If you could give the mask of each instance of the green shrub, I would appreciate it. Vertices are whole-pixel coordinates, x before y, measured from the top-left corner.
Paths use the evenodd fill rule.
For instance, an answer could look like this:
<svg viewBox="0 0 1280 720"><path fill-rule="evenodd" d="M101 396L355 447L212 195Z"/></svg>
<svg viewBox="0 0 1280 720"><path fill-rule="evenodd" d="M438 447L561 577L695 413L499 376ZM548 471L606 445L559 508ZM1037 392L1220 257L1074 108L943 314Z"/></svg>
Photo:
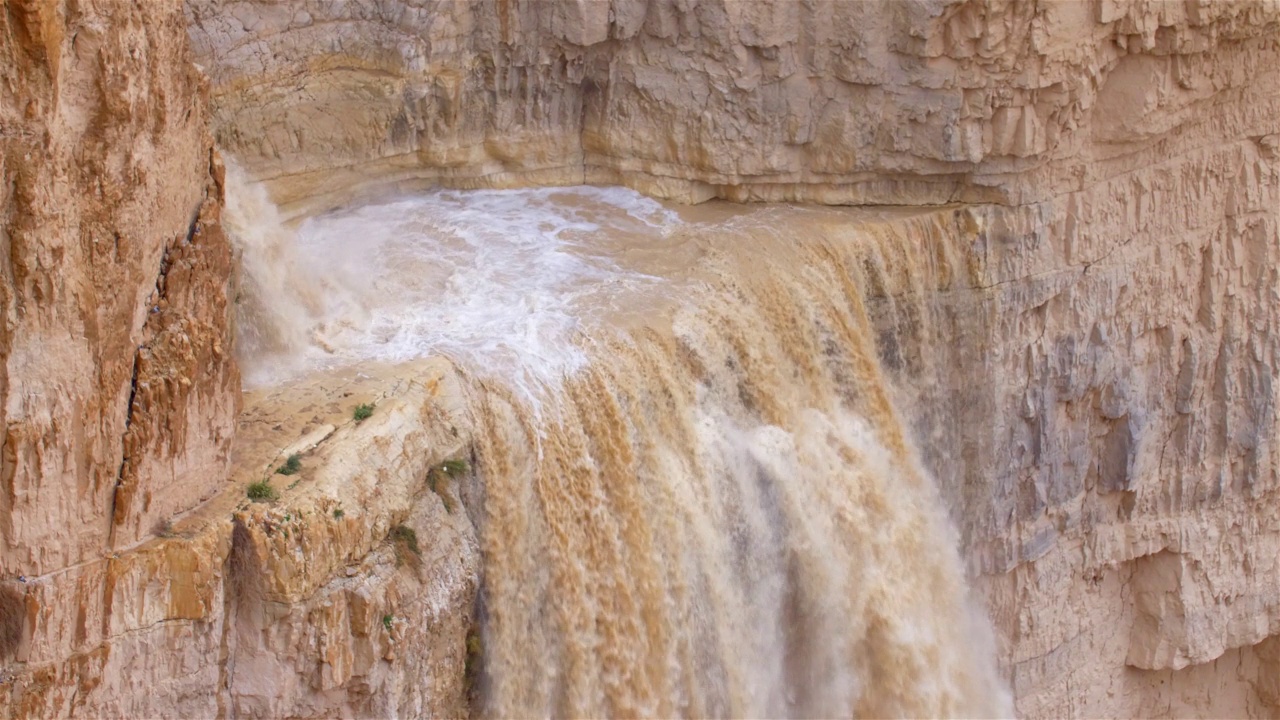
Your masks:
<svg viewBox="0 0 1280 720"><path fill-rule="evenodd" d="M389 632L391 631L394 620L394 616L390 614L383 615L382 621L385 629Z"/></svg>
<svg viewBox="0 0 1280 720"><path fill-rule="evenodd" d="M301 456L296 453L289 456L284 464L277 468L276 473L287 476L297 474L301 469Z"/></svg>
<svg viewBox="0 0 1280 720"><path fill-rule="evenodd" d="M250 484L247 489L247 495L249 499L258 502L263 502L272 501L278 498L278 493L270 484L268 480L262 480Z"/></svg>
<svg viewBox="0 0 1280 720"><path fill-rule="evenodd" d="M368 418L373 414L376 405L367 403L363 404L357 405L353 413L353 418L356 422L360 422Z"/></svg>
<svg viewBox="0 0 1280 720"><path fill-rule="evenodd" d="M345 514L344 510L341 508L335 508L333 511L333 516L335 520L339 520L343 518Z"/></svg>
<svg viewBox="0 0 1280 720"><path fill-rule="evenodd" d="M404 546L415 555L420 555L420 550L415 530L405 525L397 525L391 530L390 535L391 539L396 543Z"/></svg>
<svg viewBox="0 0 1280 720"><path fill-rule="evenodd" d="M440 468L449 476L456 476L465 473L469 470L469 465L465 460L457 459L451 459L443 462Z"/></svg>

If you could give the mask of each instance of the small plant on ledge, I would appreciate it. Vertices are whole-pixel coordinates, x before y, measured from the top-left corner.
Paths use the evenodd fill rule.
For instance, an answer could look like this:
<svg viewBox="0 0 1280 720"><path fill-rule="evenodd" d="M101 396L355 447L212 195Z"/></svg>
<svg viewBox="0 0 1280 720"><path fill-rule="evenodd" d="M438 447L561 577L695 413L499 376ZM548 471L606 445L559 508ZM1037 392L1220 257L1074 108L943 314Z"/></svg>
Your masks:
<svg viewBox="0 0 1280 720"><path fill-rule="evenodd" d="M441 468L445 473L451 477L463 474L468 471L469 465L466 460L456 459L451 459L443 462Z"/></svg>
<svg viewBox="0 0 1280 720"><path fill-rule="evenodd" d="M375 408L374 404L365 403L357 405L353 413L353 418L356 422L360 422L372 416Z"/></svg>
<svg viewBox="0 0 1280 720"><path fill-rule="evenodd" d="M247 497L255 502L266 502L275 500L278 496L277 492L270 484L268 480L263 480L249 484L247 491Z"/></svg>
<svg viewBox="0 0 1280 720"><path fill-rule="evenodd" d="M289 456L283 465L276 469L276 473L287 476L297 474L301 469L301 456L296 453Z"/></svg>
<svg viewBox="0 0 1280 720"><path fill-rule="evenodd" d="M420 554L420 550L415 530L412 528L402 524L394 527L390 534L393 541L404 544L406 548L415 554Z"/></svg>
<svg viewBox="0 0 1280 720"><path fill-rule="evenodd" d="M342 508L335 508L333 511L333 518L336 520L340 520L344 517L345 513Z"/></svg>
<svg viewBox="0 0 1280 720"><path fill-rule="evenodd" d="M393 545L397 566L407 563L416 568L421 565L421 552L416 533L413 528L402 524L393 527L388 536Z"/></svg>

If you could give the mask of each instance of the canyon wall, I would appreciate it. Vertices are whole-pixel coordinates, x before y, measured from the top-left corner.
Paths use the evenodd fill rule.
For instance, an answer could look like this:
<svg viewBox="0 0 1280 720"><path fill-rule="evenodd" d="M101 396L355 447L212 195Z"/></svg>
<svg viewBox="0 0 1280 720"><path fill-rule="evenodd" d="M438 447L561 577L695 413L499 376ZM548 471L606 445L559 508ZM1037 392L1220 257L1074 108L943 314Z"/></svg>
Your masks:
<svg viewBox="0 0 1280 720"><path fill-rule="evenodd" d="M677 200L794 200L829 203L970 204L867 257L862 275L882 359L951 509L974 586L991 615L1020 716L1273 715L1280 704L1280 509L1274 387L1280 192L1280 6L1273 2L759 2L656 0L286 2L215 0L168 2L9 0L0 16L0 61L13 70L0 85L0 232L5 240L0 388L5 425L0 522L0 701L4 715L453 714L460 711L478 559L473 529L428 487L433 465L463 449L469 430L437 391L391 381L367 391L383 411L369 426L343 424L350 408L300 403L296 428L284 416L248 417L242 429L329 438L311 457L304 487L277 506L244 506L243 482L269 474L288 444L256 449L226 484L239 391L230 327L232 253L221 230L222 171L209 134L293 212L335 204L358 192L428 186L618 183ZM945 282L930 273L929 247L960 254L967 272ZM391 535L398 526L417 527L427 552L407 561Z"/></svg>
<svg viewBox="0 0 1280 720"><path fill-rule="evenodd" d="M37 575L86 560L106 548L128 546L149 533L151 521L184 510L206 495L226 466L238 379L230 351L227 286L231 267L230 246L219 230L218 166L203 109L204 81L189 63L179 15L167 10L86 4L70 10L55 2L11 4L4 19L4 62L13 76L4 88L3 232L7 249L4 292L5 529L1 554L4 573Z"/></svg>
<svg viewBox="0 0 1280 720"><path fill-rule="evenodd" d="M363 189L613 182L677 200L793 200L829 203L973 204L984 229L966 249L981 269L973 286L940 290L930 303L944 332L928 338L890 298L894 293L931 292L890 257L867 261L887 278L879 315L883 361L896 368L927 457L950 501L973 577L995 621L1020 714L1032 716L1274 713L1277 633L1280 629L1275 402L1276 257L1280 138L1280 6L1273 2L791 2L384 2L373 4L188 0L193 43L212 83L218 140L294 211L331 205Z"/></svg>
<svg viewBox="0 0 1280 720"><path fill-rule="evenodd" d="M950 501L975 589L988 601L1021 715L1266 717L1274 714L1280 571L1275 559L1280 532L1275 406L1278 223L1280 166L1268 146L1248 137L1187 152L1053 202L1010 211L988 207L984 229L971 247L980 270L973 286L936 291L928 320L900 309L901 297L935 293L910 260L912 251L869 262L878 304L882 357L896 372L928 460Z"/></svg>
<svg viewBox="0 0 1280 720"><path fill-rule="evenodd" d="M219 166L208 127L205 80L191 64L181 8L174 3L58 2L51 0L13 0L0 11L0 61L6 72L0 87L0 236L4 247L0 296L0 408L4 426L4 449L0 469L0 679L0 695L7 713L24 706L27 689L60 684L70 699L78 688L127 682L126 671L160 680L159 689L179 684L162 653L166 630L111 606L138 600L122 590L123 570L112 558L151 536L158 524L191 508L220 489L228 466L232 433L239 404L239 376L232 354L229 283L233 253L219 223L221 196ZM36 703L25 710L37 714L64 713L76 706Z"/></svg>
<svg viewBox="0 0 1280 720"><path fill-rule="evenodd" d="M250 0L188 0L195 53L213 82L214 122L219 143L259 178L270 179L281 203L343 193L362 183L481 185L611 182L678 199L793 200L848 203L1034 202L1082 188L1101 178L1151 163L1127 156L1184 133L1206 107L1255 83L1275 42L1275 2L1026 2L919 0L897 2L612 0L529 1L385 0L375 3Z"/></svg>
<svg viewBox="0 0 1280 720"><path fill-rule="evenodd" d="M0 11L0 214L0 308L0 413L5 431L0 468L0 717L197 717L328 713L338 706L357 716L458 716L466 699L463 672L478 570L469 523L423 500L429 463L457 445L429 446L422 385L405 399L383 392L378 421L367 423L352 444L368 456L310 460L330 469L307 478L324 490L339 482L349 515L342 521L329 497L283 506L243 508L244 485L267 471L279 447L240 446L234 474L232 440L239 423L293 431L315 415L278 403L280 417L241 416L242 395L231 320L236 294L233 251L222 226L226 175L209 128L207 81L192 62L185 18L178 2L9 0ZM391 529L418 525L431 536L406 572L386 539ZM375 464L379 470L364 499L352 476ZM305 571L289 561L305 555Z"/></svg>

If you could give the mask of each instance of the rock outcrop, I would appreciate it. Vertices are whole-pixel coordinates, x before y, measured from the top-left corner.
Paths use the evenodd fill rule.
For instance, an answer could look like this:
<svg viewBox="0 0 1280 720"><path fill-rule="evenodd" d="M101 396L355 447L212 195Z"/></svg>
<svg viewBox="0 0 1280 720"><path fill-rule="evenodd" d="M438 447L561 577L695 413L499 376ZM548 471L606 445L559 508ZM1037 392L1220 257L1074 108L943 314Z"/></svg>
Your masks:
<svg viewBox="0 0 1280 720"><path fill-rule="evenodd" d="M988 206L984 230L970 249L982 270L973 288L943 290L931 299L933 340L920 340L919 319L881 300L882 354L900 370L925 453L952 507L976 589L986 598L1008 664L1019 713L1030 717L1181 716L1261 717L1274 714L1275 638L1280 626L1280 566L1276 562L1280 531L1275 379L1280 168L1265 144L1248 137L1183 152L1139 172L1114 178L1054 202L1009 211ZM875 263L890 296L934 292L927 279L898 257Z"/></svg>
<svg viewBox="0 0 1280 720"><path fill-rule="evenodd" d="M328 461L308 446L308 486L330 494L268 509L241 507L247 482L271 472L273 430L245 433L230 484L236 423L267 422L259 412L243 416L231 318L235 295L232 248L221 225L225 173L209 129L207 82L192 62L182 8L175 2L12 0L0 14L0 215L4 281L0 286L0 405L5 431L0 481L0 717L211 717L217 715L300 715L341 709L358 716L456 716L466 711L463 678L478 572L470 521L425 500L429 464L461 441L436 447L440 427L423 421L430 394L421 383L382 393L379 415L361 427L354 447L379 456ZM422 529L422 547L406 554L385 540L394 527ZM278 402L272 426L294 433L307 418L296 405ZM393 446L401 452L402 468L384 451Z"/></svg>
<svg viewBox="0 0 1280 720"><path fill-rule="evenodd" d="M456 377L446 362L431 361L400 368L415 375L415 383L358 372L338 373L247 397L230 482L217 475L219 494L136 547L81 566L5 586L26 590L25 654L7 665L0 686L5 717L162 717L460 716L466 713L468 689L465 669L475 651L472 618L479 574L477 540L459 499L462 480L444 479L437 465L459 451L468 434L447 398L457 398ZM281 497L279 503L253 504L244 497L247 484L266 480ZM373 419L353 423L347 398L378 403ZM287 455L301 456L301 470L288 477L273 473Z"/></svg>
<svg viewBox="0 0 1280 720"><path fill-rule="evenodd" d="M189 533L233 536L219 605L208 616L225 624L220 683L206 691L221 713L244 717L457 717L466 715L469 689L466 669L476 651L473 618L480 573L478 540L461 500L464 478L453 478L439 467L448 458L464 457L471 432L459 402L458 377L448 362L435 359L399 367L394 374L349 370L251 394L243 418L232 493L223 500L237 503L233 521L226 505L207 509L203 524L192 523ZM272 506L246 502L245 484L266 479L283 497ZM290 477L271 473L294 452L302 456L302 469ZM364 401L377 406L369 420L353 421L351 408Z"/></svg>

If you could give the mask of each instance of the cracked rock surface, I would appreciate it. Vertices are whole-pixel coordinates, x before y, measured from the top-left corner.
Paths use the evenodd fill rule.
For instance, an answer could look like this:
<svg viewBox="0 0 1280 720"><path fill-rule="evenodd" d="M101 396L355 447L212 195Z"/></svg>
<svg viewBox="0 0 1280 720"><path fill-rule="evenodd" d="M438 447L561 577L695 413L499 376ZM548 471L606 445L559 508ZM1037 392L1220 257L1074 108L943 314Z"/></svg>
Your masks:
<svg viewBox="0 0 1280 720"><path fill-rule="evenodd" d="M220 225L223 173L215 141L297 214L384 189L610 182L680 201L719 199L947 206L866 261L866 302L879 331L878 351L956 522L972 585L995 623L998 656L1021 716L1275 716L1280 710L1280 493L1275 374L1280 296L1280 6L1275 2L897 0L891 2L686 0L190 0L179 2L9 0L0 14L0 270L0 404L5 436L0 468L0 716L450 716L466 712L468 647L481 564L460 487L433 489L428 471L466 444L453 369L432 360L402 373L323 377L243 399L233 350L234 256ZM276 503L248 503L245 486L265 478L283 495ZM432 540L412 558L392 538L400 526ZM934 255L962 260L956 279L939 280ZM285 450L303 457L298 476L274 474ZM377 401L369 421L351 423L351 405Z"/></svg>

